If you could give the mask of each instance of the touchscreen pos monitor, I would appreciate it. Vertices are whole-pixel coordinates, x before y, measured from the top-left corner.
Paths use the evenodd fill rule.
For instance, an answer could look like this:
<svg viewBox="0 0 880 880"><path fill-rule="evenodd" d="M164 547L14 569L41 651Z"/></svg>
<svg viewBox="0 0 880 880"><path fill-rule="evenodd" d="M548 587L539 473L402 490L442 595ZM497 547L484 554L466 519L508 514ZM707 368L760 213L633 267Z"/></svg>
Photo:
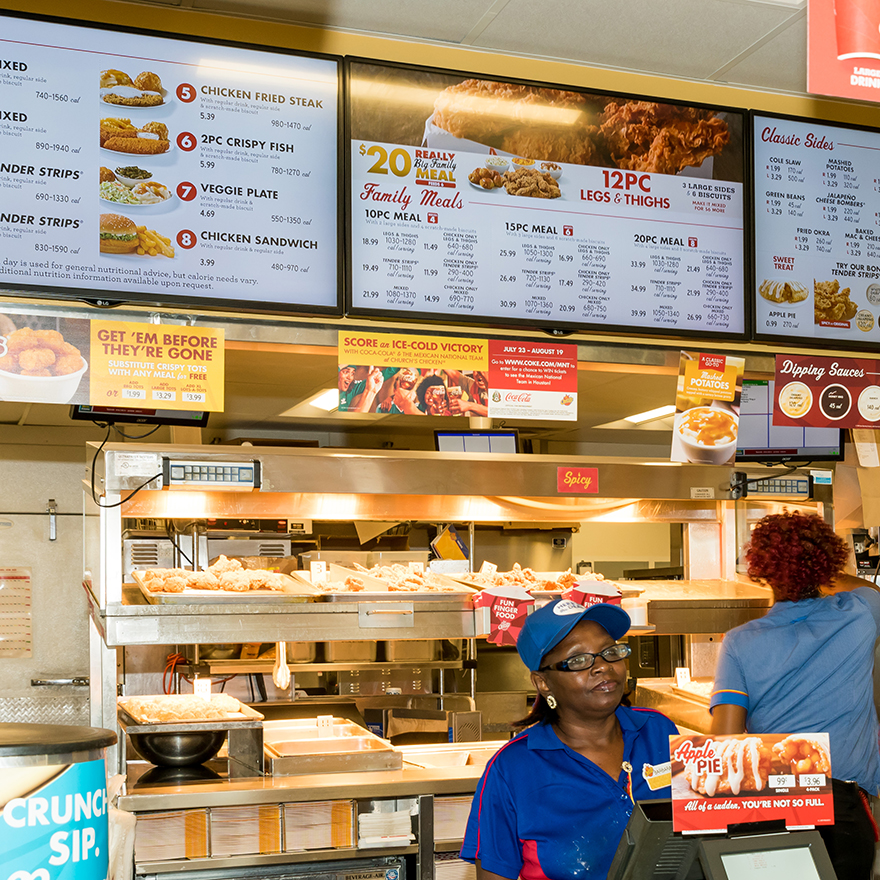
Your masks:
<svg viewBox="0 0 880 880"><path fill-rule="evenodd" d="M608 880L835 880L836 876L821 837L817 831L786 831L758 832L729 835L683 835L673 831L671 800L637 801L608 873Z"/></svg>

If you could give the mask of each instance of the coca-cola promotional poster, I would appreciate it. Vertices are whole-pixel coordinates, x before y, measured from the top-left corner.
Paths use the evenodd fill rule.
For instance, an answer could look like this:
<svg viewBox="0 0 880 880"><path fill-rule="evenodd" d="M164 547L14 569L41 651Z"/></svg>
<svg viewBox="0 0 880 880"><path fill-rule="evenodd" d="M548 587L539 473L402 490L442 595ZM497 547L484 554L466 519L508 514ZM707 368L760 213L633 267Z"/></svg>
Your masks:
<svg viewBox="0 0 880 880"><path fill-rule="evenodd" d="M338 343L339 360L337 378L340 412L442 416L473 416L499 418L577 420L577 361L575 345L550 342L529 342L443 336L420 336L341 331Z"/></svg>
<svg viewBox="0 0 880 880"><path fill-rule="evenodd" d="M829 738L827 733L743 734L732 736L679 735L670 737L671 773L671 782L674 830L684 832L725 831L729 825L783 819L788 828L833 824L833 810Z"/></svg>

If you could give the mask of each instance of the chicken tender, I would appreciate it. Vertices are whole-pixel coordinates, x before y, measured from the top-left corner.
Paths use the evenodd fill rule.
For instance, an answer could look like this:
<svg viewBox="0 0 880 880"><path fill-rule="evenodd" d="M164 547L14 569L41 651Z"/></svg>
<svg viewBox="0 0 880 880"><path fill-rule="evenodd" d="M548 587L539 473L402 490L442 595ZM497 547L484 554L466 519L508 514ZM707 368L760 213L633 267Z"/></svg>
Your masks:
<svg viewBox="0 0 880 880"><path fill-rule="evenodd" d="M12 354L6 354L0 358L0 370L12 373L18 373L19 371L17 356Z"/></svg>
<svg viewBox="0 0 880 880"><path fill-rule="evenodd" d="M227 591L246 592L250 591L250 580L249 573L242 571L229 571L220 575L220 588Z"/></svg>
<svg viewBox="0 0 880 880"><path fill-rule="evenodd" d="M219 579L210 571L198 571L188 573L186 580L187 587L191 589L218 590L221 588Z"/></svg>
<svg viewBox="0 0 880 880"><path fill-rule="evenodd" d="M225 573L239 571L243 569L241 562L236 559L230 559L224 555L220 555L213 564L209 566L208 571L219 577L221 575Z"/></svg>
<svg viewBox="0 0 880 880"><path fill-rule="evenodd" d="M100 77L100 88L111 88L115 86L124 86L131 87L133 84L129 75L122 71L114 69L108 69L101 72Z"/></svg>
<svg viewBox="0 0 880 880"><path fill-rule="evenodd" d="M163 140L168 140L168 130L166 125L160 122L151 121L144 125L141 129L141 131L158 135L159 138Z"/></svg>
<svg viewBox="0 0 880 880"><path fill-rule="evenodd" d="M39 347L41 348L30 348L20 352L18 356L19 364L23 372L26 371L31 372L46 369L55 364L56 358L56 353L49 348Z"/></svg>

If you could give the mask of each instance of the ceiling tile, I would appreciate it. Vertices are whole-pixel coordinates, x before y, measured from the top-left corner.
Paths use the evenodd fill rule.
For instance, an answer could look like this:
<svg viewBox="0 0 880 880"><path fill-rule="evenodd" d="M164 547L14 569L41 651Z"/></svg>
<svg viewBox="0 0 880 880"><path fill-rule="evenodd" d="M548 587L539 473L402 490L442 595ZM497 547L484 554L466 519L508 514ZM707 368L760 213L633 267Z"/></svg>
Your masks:
<svg viewBox="0 0 880 880"><path fill-rule="evenodd" d="M264 17L296 23L457 43L461 41L469 32L491 4L491 0L445 0L439 12L437 3L426 0L384 0L372 3L361 0L339 0L329 3L324 0L195 0L192 8L208 11L215 11L244 16Z"/></svg>
<svg viewBox="0 0 880 880"><path fill-rule="evenodd" d="M573 60L584 63L684 77L705 78L744 51L768 32L799 12L781 6L739 2L735 0L668 0L662 3L651 0L619 0L613 4L613 14L609 14L610 4L601 0L559 0L553 4L552 16L548 16L548 6L527 0L511 0L493 19L479 37L476 44L482 48ZM551 20L563 26L551 26Z"/></svg>
<svg viewBox="0 0 880 880"><path fill-rule="evenodd" d="M801 17L773 38L751 52L717 78L721 82L755 88L762 88L802 93L806 91L806 63L807 23L805 17Z"/></svg>

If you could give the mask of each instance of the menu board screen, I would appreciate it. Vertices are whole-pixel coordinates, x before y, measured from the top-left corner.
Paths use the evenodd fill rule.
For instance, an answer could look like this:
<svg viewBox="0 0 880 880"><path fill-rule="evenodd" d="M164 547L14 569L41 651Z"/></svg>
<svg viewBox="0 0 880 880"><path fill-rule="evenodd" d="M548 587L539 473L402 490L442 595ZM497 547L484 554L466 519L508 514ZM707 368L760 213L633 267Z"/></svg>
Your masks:
<svg viewBox="0 0 880 880"><path fill-rule="evenodd" d="M337 253L338 223L339 61L14 17L3 16L0 31L0 189L0 287L92 299L198 303L229 308L282 312L339 313L341 288Z"/></svg>
<svg viewBox="0 0 880 880"><path fill-rule="evenodd" d="M465 75L355 60L348 63L350 198L350 310L355 313L575 329L638 330L665 334L744 337L743 113L726 109L690 106L521 83L469 78Z"/></svg>
<svg viewBox="0 0 880 880"><path fill-rule="evenodd" d="M825 124L814 121L756 114L753 118L755 212L755 337L769 339L782 337L797 343L849 348L876 347L880 339L880 175L877 165L880 131Z"/></svg>

